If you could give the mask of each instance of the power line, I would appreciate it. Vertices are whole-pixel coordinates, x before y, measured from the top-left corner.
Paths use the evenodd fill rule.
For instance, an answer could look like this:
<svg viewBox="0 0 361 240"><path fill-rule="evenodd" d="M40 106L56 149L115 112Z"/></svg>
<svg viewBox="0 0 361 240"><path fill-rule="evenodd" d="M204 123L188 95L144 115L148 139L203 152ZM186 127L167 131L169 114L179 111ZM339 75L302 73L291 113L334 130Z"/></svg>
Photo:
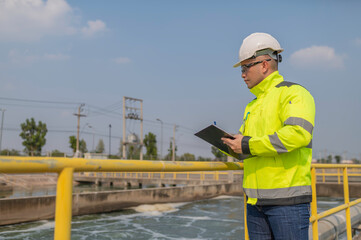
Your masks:
<svg viewBox="0 0 361 240"><path fill-rule="evenodd" d="M44 108L59 109L70 109L69 107L55 106L48 106L50 105L45 106L29 104L28 103L52 104L69 105L77 105L81 104L80 102L60 101L40 100L28 99L16 98L0 97L0 100L9 101L21 102L25 102L28 104L1 103L4 105L14 106L21 107ZM105 116L110 118L117 119L122 116L122 113L116 112L117 110L121 109L121 105L122 101L118 101L105 107L104 108L88 104L86 105L89 109L88 117ZM185 126L176 124L179 126L179 131L189 134L194 134L195 130ZM154 120L144 119L144 124L149 124L154 126L158 125L158 122ZM175 123L164 122L164 127L167 129L172 129ZM130 126L130 128L134 128L136 126ZM129 132L130 130L128 127L127 131Z"/></svg>
<svg viewBox="0 0 361 240"><path fill-rule="evenodd" d="M11 103L1 103L1 105L11 106L20 107L28 107L26 108L30 107L37 108L42 108L57 109L73 109L69 107L68 107L52 106L44 106L28 105L15 104Z"/></svg>
<svg viewBox="0 0 361 240"><path fill-rule="evenodd" d="M122 113L114 112L117 110L121 109L121 101L118 101L112 104L111 104L104 108L89 104L86 104L86 106L94 109L98 111L90 110L88 110L92 113L99 114L97 115L91 115L92 117L100 115L106 115L110 117L112 117L106 114L113 114L118 116L122 116ZM28 102L38 103L57 104L78 105L82 103L78 102L56 101L43 100L25 99L18 98L14 98L0 97L0 99L5 100L30 103ZM50 108L54 109L56 107L52 106L43 106L27 105L3 103L2 104L6 105L24 107L31 107ZM159 123L154 120L152 120L144 119L144 122L153 123L153 124L157 124ZM176 124L181 128L183 128L188 130L194 132L194 129L189 128L182 125L181 125ZM164 125L168 125L172 128L174 125L174 123L164 122ZM57 107L60 109L69 109L67 108Z"/></svg>
<svg viewBox="0 0 361 240"><path fill-rule="evenodd" d="M75 130L64 130L48 129L48 133L68 133L73 134L77 131ZM85 135L83 134L90 135L94 134L96 136L108 137L108 135L99 133L89 132L84 131L80 134ZM20 132L22 130L19 128L3 128L4 131L16 131ZM121 137L120 136L112 135L112 138L116 138L121 139Z"/></svg>
<svg viewBox="0 0 361 240"><path fill-rule="evenodd" d="M25 99L15 98L10 98L0 97L0 99L13 101L28 102L44 103L59 104L69 104L73 105L77 104L78 105L82 103L78 102L73 102L57 101L40 100Z"/></svg>

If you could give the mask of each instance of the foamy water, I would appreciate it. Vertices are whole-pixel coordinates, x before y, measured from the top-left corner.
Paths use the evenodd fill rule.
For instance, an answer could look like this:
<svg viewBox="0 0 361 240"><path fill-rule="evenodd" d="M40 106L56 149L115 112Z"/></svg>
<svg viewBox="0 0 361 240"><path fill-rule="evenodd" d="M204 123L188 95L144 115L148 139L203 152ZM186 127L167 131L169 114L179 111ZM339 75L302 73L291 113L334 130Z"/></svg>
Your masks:
<svg viewBox="0 0 361 240"><path fill-rule="evenodd" d="M130 239L166 239L201 240L205 239L209 240L228 239L243 239L244 234L243 213L243 197L234 197L222 196L213 199L183 203L172 203L148 205L143 205L117 212L102 214L89 215L74 217L72 223L72 240L92 240L96 239L105 240ZM0 227L0 240L14 239L19 240L44 240L53 239L54 225L54 221L39 221L39 222ZM323 211L340 203L338 200L330 199L320 199L320 209ZM331 204L327 204L329 200Z"/></svg>
<svg viewBox="0 0 361 240"><path fill-rule="evenodd" d="M136 212L145 213L146 215L159 216L163 214L164 213L169 213L179 211L179 209L180 207L185 205L189 203L165 203L163 204L152 204L154 205L146 204L135 207L129 208L135 210Z"/></svg>

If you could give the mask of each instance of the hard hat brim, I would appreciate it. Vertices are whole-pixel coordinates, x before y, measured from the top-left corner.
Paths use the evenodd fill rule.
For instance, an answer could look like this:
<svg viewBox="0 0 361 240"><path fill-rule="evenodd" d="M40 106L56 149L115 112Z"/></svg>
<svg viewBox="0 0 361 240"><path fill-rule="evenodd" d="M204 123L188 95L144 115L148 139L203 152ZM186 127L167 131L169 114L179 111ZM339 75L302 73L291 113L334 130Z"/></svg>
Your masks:
<svg viewBox="0 0 361 240"><path fill-rule="evenodd" d="M241 61L239 62L232 66L235 68L241 66Z"/></svg>

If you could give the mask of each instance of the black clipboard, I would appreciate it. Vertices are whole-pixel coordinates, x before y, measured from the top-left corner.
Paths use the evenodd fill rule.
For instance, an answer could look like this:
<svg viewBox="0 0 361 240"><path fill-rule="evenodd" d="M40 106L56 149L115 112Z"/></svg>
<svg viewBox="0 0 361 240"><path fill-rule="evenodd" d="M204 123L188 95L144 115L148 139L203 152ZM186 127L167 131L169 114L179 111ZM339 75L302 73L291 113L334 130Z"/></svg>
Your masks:
<svg viewBox="0 0 361 240"><path fill-rule="evenodd" d="M221 150L227 153L233 157L242 160L248 157L248 155L239 154L234 152L230 147L222 142L221 138L224 137L234 139L234 137L230 134L215 125L211 125L194 134L198 137L211 144Z"/></svg>

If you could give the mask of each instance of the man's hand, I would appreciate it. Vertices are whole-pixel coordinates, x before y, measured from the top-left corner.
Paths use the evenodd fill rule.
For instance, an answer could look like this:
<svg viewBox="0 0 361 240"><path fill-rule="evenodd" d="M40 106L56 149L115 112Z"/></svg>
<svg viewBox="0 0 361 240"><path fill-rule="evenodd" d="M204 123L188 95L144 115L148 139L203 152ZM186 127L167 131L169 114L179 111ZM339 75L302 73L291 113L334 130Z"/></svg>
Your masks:
<svg viewBox="0 0 361 240"><path fill-rule="evenodd" d="M239 134L237 134L233 136L235 139L225 138L221 138L222 142L227 145L236 153L242 154L242 143L243 135Z"/></svg>

